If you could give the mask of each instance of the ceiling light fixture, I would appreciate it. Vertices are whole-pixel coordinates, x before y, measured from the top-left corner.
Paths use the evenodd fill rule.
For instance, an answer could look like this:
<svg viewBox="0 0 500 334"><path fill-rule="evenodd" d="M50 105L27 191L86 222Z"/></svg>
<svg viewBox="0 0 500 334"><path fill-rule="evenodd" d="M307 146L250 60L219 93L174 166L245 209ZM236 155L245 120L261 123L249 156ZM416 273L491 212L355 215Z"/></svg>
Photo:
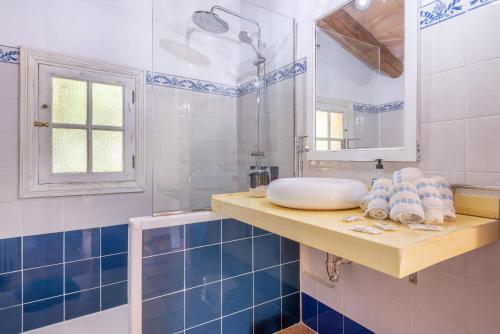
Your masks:
<svg viewBox="0 0 500 334"><path fill-rule="evenodd" d="M357 9L361 10L365 10L369 8L372 2L372 0L355 0L355 5Z"/></svg>

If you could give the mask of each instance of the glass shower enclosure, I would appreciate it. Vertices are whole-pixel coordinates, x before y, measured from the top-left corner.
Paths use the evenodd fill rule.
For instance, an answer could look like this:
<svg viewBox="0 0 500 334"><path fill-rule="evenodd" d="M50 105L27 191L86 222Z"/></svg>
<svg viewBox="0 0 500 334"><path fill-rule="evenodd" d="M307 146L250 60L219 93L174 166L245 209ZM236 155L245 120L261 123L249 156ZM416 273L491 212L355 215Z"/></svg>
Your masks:
<svg viewBox="0 0 500 334"><path fill-rule="evenodd" d="M176 15L172 16L170 2L162 0L153 0L153 69L148 75L147 124L147 149L152 172L150 189L153 197L153 215L210 208L211 194L248 191L248 173L251 168L260 165L270 169L272 177L292 177L294 168L294 85L295 37L294 20L244 1L192 1L176 4ZM210 13L211 6L222 6L225 10L214 11L218 30L203 29L192 20L193 13L201 11ZM198 19L211 20L215 17L205 15Z"/></svg>

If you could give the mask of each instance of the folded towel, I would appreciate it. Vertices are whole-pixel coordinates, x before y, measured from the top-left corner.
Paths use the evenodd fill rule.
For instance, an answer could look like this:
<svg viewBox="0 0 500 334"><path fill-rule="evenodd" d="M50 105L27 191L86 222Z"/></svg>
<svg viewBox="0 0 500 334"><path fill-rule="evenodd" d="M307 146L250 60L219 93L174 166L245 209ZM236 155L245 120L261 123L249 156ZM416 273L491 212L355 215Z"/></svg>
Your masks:
<svg viewBox="0 0 500 334"><path fill-rule="evenodd" d="M436 182L439 190L441 200L442 200L443 204L444 220L447 221L456 221L456 212L454 206L453 193L451 189L451 185L447 179L443 177L433 177L432 179Z"/></svg>
<svg viewBox="0 0 500 334"><path fill-rule="evenodd" d="M393 177L393 183L395 184L403 182L406 182L415 183L416 180L423 178L423 173L417 168L410 167L408 168L404 168L400 170L394 172Z"/></svg>
<svg viewBox="0 0 500 334"><path fill-rule="evenodd" d="M418 195L414 185L409 182L402 182L392 186L390 193L390 199L389 203L390 213L390 218L395 221L403 224L418 223L424 223L424 212Z"/></svg>
<svg viewBox="0 0 500 334"><path fill-rule="evenodd" d="M366 215L374 219L383 220L388 218L389 214L389 192L392 185L392 181L388 179L381 178L375 180L371 192L371 197L368 203L367 208L365 212Z"/></svg>
<svg viewBox="0 0 500 334"><path fill-rule="evenodd" d="M415 186L421 202L424 212L425 224L444 224L444 209L443 202L440 197L439 189L437 183L434 179L427 178L423 178L415 181Z"/></svg>
<svg viewBox="0 0 500 334"><path fill-rule="evenodd" d="M359 200L359 205L362 210L366 213L366 211L368 207L368 203L370 202L372 194L370 193L366 195Z"/></svg>

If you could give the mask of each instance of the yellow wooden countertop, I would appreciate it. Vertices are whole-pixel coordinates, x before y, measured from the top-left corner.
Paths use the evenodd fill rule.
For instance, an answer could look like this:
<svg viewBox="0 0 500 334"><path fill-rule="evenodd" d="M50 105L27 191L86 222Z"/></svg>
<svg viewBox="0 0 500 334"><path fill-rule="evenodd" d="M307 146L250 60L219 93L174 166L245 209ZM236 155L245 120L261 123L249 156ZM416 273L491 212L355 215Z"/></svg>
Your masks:
<svg viewBox="0 0 500 334"><path fill-rule="evenodd" d="M483 215L489 218L458 214L456 222L447 222L443 225L444 231L440 232L411 230L407 227L390 221L385 221L398 227L398 231L386 232L377 235L373 235L351 231L351 227L359 224L370 225L377 221L367 218L361 221L348 223L341 220L347 216L363 216L360 209L332 211L314 211L290 209L274 205L265 198L252 198L246 193L212 195L212 210L320 250L336 255L397 278L402 278L445 260L478 248L498 240L500 236L498 217L498 199L489 202L497 206L494 208L488 207L488 213ZM466 199L460 197L461 203L470 203L466 206L470 214L473 201L478 201L477 197ZM485 202L479 199L478 207L483 209Z"/></svg>

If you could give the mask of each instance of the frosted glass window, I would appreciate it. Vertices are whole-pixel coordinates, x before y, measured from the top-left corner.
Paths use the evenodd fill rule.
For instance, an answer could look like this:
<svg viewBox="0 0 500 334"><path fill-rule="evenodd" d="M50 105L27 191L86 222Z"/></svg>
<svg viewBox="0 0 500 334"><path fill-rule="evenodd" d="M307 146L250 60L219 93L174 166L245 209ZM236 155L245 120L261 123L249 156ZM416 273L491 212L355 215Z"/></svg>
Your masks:
<svg viewBox="0 0 500 334"><path fill-rule="evenodd" d="M119 131L93 130L92 133L92 171L96 173L103 172L123 172L123 133Z"/></svg>
<svg viewBox="0 0 500 334"><path fill-rule="evenodd" d="M328 141L326 140L317 140L316 143L316 150L321 151L327 151L329 149L328 146Z"/></svg>
<svg viewBox="0 0 500 334"><path fill-rule="evenodd" d="M52 131L52 173L56 174L65 173L87 173L87 131L83 129L74 129L54 128Z"/></svg>
<svg viewBox="0 0 500 334"><path fill-rule="evenodd" d="M318 111L316 114L316 137L320 137L324 138L328 137L328 112L322 111Z"/></svg>
<svg viewBox="0 0 500 334"><path fill-rule="evenodd" d="M123 88L122 86L99 83L92 83L92 121L93 125L110 126L114 126L119 127L123 126Z"/></svg>
<svg viewBox="0 0 500 334"><path fill-rule="evenodd" d="M343 114L341 113L334 112L330 113L330 138L343 138L344 127L343 126Z"/></svg>
<svg viewBox="0 0 500 334"><path fill-rule="evenodd" d="M52 122L62 124L72 124L85 125L87 122L87 82L85 81L53 77L52 80Z"/></svg>

